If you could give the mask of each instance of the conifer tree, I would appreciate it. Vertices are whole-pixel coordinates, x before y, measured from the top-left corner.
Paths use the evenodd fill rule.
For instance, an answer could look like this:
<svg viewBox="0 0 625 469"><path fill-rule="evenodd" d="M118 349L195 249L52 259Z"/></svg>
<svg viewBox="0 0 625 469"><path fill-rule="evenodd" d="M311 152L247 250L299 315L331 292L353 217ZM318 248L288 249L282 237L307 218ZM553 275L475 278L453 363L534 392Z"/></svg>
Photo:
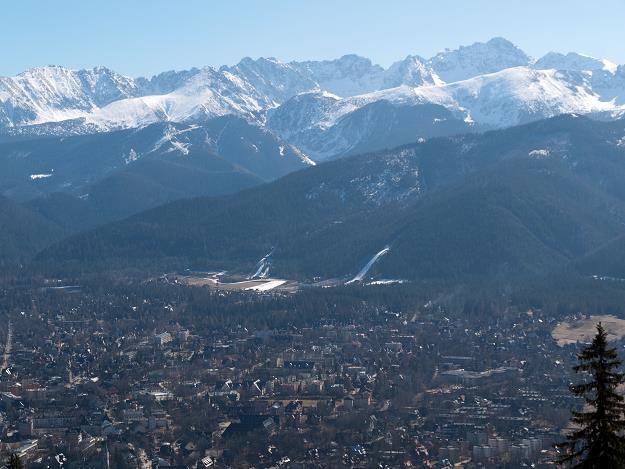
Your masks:
<svg viewBox="0 0 625 469"><path fill-rule="evenodd" d="M597 333L591 344L582 350L578 355L579 364L573 368L576 373L584 373L587 377L587 381L571 386L572 393L584 399L586 405L582 411L574 411L571 420L573 429L567 436L568 441L559 446L567 449L567 453L558 461L566 467L589 469L611 468L616 469L625 467L625 421L623 415L625 408L624 398L617 391L617 387L625 382L624 374L617 371L621 363L615 349L608 346L607 335L600 322L597 326Z"/></svg>

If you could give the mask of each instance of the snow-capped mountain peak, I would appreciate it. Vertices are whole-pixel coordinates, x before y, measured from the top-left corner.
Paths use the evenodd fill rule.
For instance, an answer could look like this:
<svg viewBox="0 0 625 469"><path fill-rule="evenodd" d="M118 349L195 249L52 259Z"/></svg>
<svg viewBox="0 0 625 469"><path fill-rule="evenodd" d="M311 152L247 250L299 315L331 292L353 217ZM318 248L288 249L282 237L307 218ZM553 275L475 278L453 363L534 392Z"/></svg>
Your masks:
<svg viewBox="0 0 625 469"><path fill-rule="evenodd" d="M190 68L192 69L179 71L172 70L163 72L148 79L149 78L140 77L135 80L142 91L142 95L159 95L169 93L181 87L182 86L195 76L201 72L201 68Z"/></svg>
<svg viewBox="0 0 625 469"><path fill-rule="evenodd" d="M373 64L371 60L354 54L349 54L334 60L293 62L289 64L302 75L315 82L322 89L343 97L351 96L377 90L383 85L384 70L381 66Z"/></svg>
<svg viewBox="0 0 625 469"><path fill-rule="evenodd" d="M233 67L222 67L220 71L229 73L240 78L248 83L258 92L266 96L275 103L280 103L296 94L316 88L317 83L308 77L305 76L291 65L283 63L274 58L261 58L254 60L248 57L246 57Z"/></svg>
<svg viewBox="0 0 625 469"><path fill-rule="evenodd" d="M604 101L594 92L589 77L581 72L549 70L537 70L527 67L514 67L500 71L437 87L422 87L415 90L416 95L430 102L469 113L471 118L482 125L493 128L509 126L566 113L587 113L607 111L612 108L612 103Z"/></svg>
<svg viewBox="0 0 625 469"><path fill-rule="evenodd" d="M454 50L445 50L430 59L430 65L439 77L446 82L452 82L464 80L476 76L496 72L508 68L527 65L530 63L530 59L524 52L511 42L503 38L494 38L485 43L477 42L468 46L463 46Z"/></svg>
<svg viewBox="0 0 625 469"><path fill-rule="evenodd" d="M393 63L385 72L383 84L385 88L391 88L403 85L417 86L428 85L437 85L445 83L432 68L427 60L418 56L407 56L404 60Z"/></svg>
<svg viewBox="0 0 625 469"><path fill-rule="evenodd" d="M84 70L72 70L59 66L48 66L30 69L14 77L0 77L0 124L9 127L17 125L30 124L70 119L82 116L86 112L113 102L134 96L138 93L138 88L132 79L116 73L105 67L100 67Z"/></svg>
<svg viewBox="0 0 625 469"><path fill-rule="evenodd" d="M617 69L617 65L605 59L598 59L587 55L571 52L565 54L554 52L549 52L533 64L534 68L541 69L574 70L572 71L590 71L603 70L611 73L615 73Z"/></svg>

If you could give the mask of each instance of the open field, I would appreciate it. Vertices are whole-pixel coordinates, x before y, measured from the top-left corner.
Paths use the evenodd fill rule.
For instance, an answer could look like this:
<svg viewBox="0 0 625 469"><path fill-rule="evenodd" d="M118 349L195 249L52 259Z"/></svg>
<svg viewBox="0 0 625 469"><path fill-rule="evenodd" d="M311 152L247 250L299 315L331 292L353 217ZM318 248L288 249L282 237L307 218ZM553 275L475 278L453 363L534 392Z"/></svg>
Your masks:
<svg viewBox="0 0 625 469"><path fill-rule="evenodd" d="M223 290L238 291L249 291L264 292L276 289L285 290L291 290L297 286L294 283L287 280L270 278L264 279L248 279L236 282L221 282L218 274L211 276L183 276L177 277L178 281L185 284L193 286L207 286Z"/></svg>
<svg viewBox="0 0 625 469"><path fill-rule="evenodd" d="M608 340L613 341L625 337L625 320L611 315L597 315L584 319L561 322L556 326L552 332L552 336L560 346L579 342L584 343L590 343L596 332L596 323L601 322L608 334Z"/></svg>

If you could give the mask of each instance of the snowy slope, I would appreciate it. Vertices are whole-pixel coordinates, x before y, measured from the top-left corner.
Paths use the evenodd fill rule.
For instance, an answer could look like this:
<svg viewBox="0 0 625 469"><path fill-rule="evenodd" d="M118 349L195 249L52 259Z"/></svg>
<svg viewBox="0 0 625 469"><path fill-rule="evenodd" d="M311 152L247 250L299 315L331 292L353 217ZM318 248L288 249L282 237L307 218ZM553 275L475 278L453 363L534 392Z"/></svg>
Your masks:
<svg viewBox="0 0 625 469"><path fill-rule="evenodd" d="M404 86L342 99L326 92L315 92L297 95L279 107L268 113L267 126L271 131L300 148L314 159L321 160L334 156L347 154L369 134L384 124L380 119L381 115L375 109L369 113L368 106L377 103L388 103L393 106L414 105L420 101L416 96L412 87ZM358 125L351 125L352 120L359 120ZM387 146L394 146L395 142L388 142Z"/></svg>
<svg viewBox="0 0 625 469"><path fill-rule="evenodd" d="M231 75L236 76L248 83L253 87L255 93L266 97L266 99L276 105L297 94L315 89L318 85L317 82L310 77L301 74L293 64L284 64L274 58L261 58L254 60L248 57L243 59L236 65L232 67L222 67L221 71L229 72Z"/></svg>
<svg viewBox="0 0 625 469"><path fill-rule="evenodd" d="M509 126L567 113L590 113L606 111L615 108L612 102L603 101L592 89L592 74L585 72L578 72L547 70L536 70L526 67L516 67L458 82L435 87L423 87L415 89L415 94L425 100L453 109L461 110L466 113L466 118L493 128Z"/></svg>
<svg viewBox="0 0 625 469"><path fill-rule="evenodd" d="M275 102L269 97L257 91L252 85L226 70L216 71L211 68L206 68L193 76L181 87L167 94L138 97L116 101L84 115L86 122L95 124L107 129L137 127L160 121L177 122L199 121L228 114L232 114L254 120L255 114L266 108L276 106Z"/></svg>
<svg viewBox="0 0 625 469"><path fill-rule="evenodd" d="M367 151L360 143L375 132L390 126L400 127L402 123L389 118L389 107L396 110L411 110L403 114L415 124L412 135L404 132L397 137L404 140L386 142L386 147L417 141L420 137L425 138L469 131L506 127L567 113L590 114L608 113L620 108L613 96L625 96L625 87L604 90L603 95L593 90L593 72L538 70L528 67L517 67L448 84L412 87L407 85L343 99L322 93L310 93L296 96L269 114L267 125L280 136L298 146L314 158L321 159L351 153L355 147ZM379 145L368 150L375 150L385 146ZM466 123L468 127L462 127L461 122ZM447 116L441 109L449 111Z"/></svg>
<svg viewBox="0 0 625 469"><path fill-rule="evenodd" d="M51 66L29 70L15 77L0 77L0 127L9 127L19 125L58 121L79 117L101 106L139 94L140 92L133 80L118 74L104 67L75 71L56 66Z"/></svg>
<svg viewBox="0 0 625 469"><path fill-rule="evenodd" d="M369 59L351 54L335 60L298 62L292 62L288 64L303 76L318 84L319 88L342 97L347 97L370 92L381 88L384 80L384 69L378 65L374 65Z"/></svg>
<svg viewBox="0 0 625 469"><path fill-rule="evenodd" d="M480 75L492 73L513 67L524 66L530 64L530 58L515 45L503 38L494 38L485 43L475 43L469 46L461 47L455 50L447 50L438 54L430 59L429 63L432 69L440 78L446 82L460 81Z"/></svg>
<svg viewBox="0 0 625 469"><path fill-rule="evenodd" d="M550 52L532 64L534 68L542 70L549 69L580 71L586 71L603 70L614 73L618 67L615 64L605 59L600 59L577 53L572 52L565 54L554 52Z"/></svg>
<svg viewBox="0 0 625 469"><path fill-rule="evenodd" d="M427 60L417 56L408 56L403 60L393 63L385 72L383 82L383 88L392 88L403 85L415 86L444 84L442 80L431 67Z"/></svg>
<svg viewBox="0 0 625 469"><path fill-rule="evenodd" d="M390 251L390 248L387 246L372 257L362 269L358 272L356 276L347 282L346 281L346 285L359 282L362 282L365 277L371 268L379 259Z"/></svg>

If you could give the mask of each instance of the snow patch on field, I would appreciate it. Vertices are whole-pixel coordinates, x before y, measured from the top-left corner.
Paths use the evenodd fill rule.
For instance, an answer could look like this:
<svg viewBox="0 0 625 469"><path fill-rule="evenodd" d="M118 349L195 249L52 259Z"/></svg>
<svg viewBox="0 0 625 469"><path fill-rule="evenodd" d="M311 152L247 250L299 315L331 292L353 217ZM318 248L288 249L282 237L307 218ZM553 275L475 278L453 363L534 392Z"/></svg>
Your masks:
<svg viewBox="0 0 625 469"><path fill-rule="evenodd" d="M274 289L286 283L288 281L284 280L272 280L265 283L247 288L245 289L248 291L255 291L260 292L269 291Z"/></svg>
<svg viewBox="0 0 625 469"><path fill-rule="evenodd" d="M405 280L393 279L382 279L380 280L372 281L366 284L369 285L383 285L398 284L402 284L407 282Z"/></svg>
<svg viewBox="0 0 625 469"><path fill-rule="evenodd" d="M54 174L50 173L41 173L39 174L31 174L30 177L31 180L37 180L46 179L52 176Z"/></svg>
<svg viewBox="0 0 625 469"><path fill-rule="evenodd" d="M124 158L125 164L129 164L139 159L139 156L135 150L131 148L128 155Z"/></svg>
<svg viewBox="0 0 625 469"><path fill-rule="evenodd" d="M550 151L547 149L537 149L529 152L528 155L529 157L538 159L541 158L545 158L549 156L550 156Z"/></svg>

